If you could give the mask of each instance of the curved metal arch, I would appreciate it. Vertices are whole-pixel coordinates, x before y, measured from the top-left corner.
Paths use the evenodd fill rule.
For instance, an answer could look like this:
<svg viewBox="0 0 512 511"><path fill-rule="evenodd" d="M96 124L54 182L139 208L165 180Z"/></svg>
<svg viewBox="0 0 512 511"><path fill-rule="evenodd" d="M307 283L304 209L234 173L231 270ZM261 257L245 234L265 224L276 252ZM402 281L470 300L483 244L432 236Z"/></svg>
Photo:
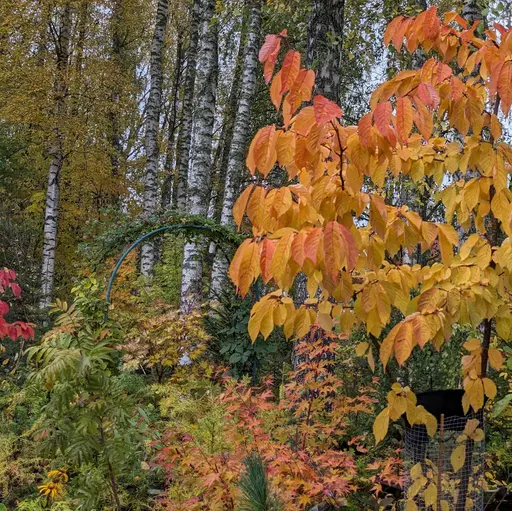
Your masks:
<svg viewBox="0 0 512 511"><path fill-rule="evenodd" d="M111 291L119 269L126 258L134 248L135 248L141 243L149 238L166 231L179 230L191 230L204 231L212 233L213 231L212 227L205 225L183 224L173 224L175 225L164 226L147 233L140 237L133 243L129 246L118 260L112 272L107 288L106 296L105 300L106 304L105 317L106 322L108 319L109 306L111 303Z"/></svg>

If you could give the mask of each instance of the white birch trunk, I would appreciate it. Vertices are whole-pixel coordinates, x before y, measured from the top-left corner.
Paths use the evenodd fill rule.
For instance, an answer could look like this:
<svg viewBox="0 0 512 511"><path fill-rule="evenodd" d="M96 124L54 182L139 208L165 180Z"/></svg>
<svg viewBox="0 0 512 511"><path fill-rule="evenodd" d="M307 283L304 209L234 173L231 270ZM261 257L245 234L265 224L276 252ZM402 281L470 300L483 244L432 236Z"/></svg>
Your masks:
<svg viewBox="0 0 512 511"><path fill-rule="evenodd" d="M143 217L148 219L158 211L159 204L158 197L158 171L159 149L158 137L162 99L162 55L169 10L169 0L158 0L154 34L152 40L150 62L150 88L146 118L145 133L146 166L143 201ZM152 272L156 257L155 242L148 242L143 244L141 252L141 273L148 277Z"/></svg>
<svg viewBox="0 0 512 511"><path fill-rule="evenodd" d="M70 1L63 6L60 20L58 38L56 45L56 75L54 89L55 121L54 132L49 144L49 152L51 160L49 170L44 223L42 260L41 279L41 291L40 308L48 311L53 295L55 268L55 256L57 240L57 232L59 212L59 201L61 172L65 158L64 137L61 127L62 119L66 113L66 98L68 90L68 80L67 75L69 62L70 44L70 38L72 11Z"/></svg>
<svg viewBox="0 0 512 511"><path fill-rule="evenodd" d="M201 4L201 0L194 0L190 23L189 46L188 45L183 98L180 123L180 130L177 143L176 166L176 174L173 186L173 193L172 202L173 208L182 211L187 211L187 189L189 165L190 149L192 130L194 103L194 93L196 77L196 71L197 55L199 36L199 30L202 13Z"/></svg>
<svg viewBox="0 0 512 511"><path fill-rule="evenodd" d="M251 107L256 88L256 77L258 62L258 47L261 24L261 0L251 0L250 5L250 17L243 65L241 91L227 166L222 208L220 221L222 225L233 225L232 209L238 192L244 168L245 156L250 129L250 119ZM213 296L219 293L226 278L228 263L224 254L218 252L215 257L212 271L211 292Z"/></svg>
<svg viewBox="0 0 512 511"><path fill-rule="evenodd" d="M212 18L215 12L215 0L204 0L204 19L207 26L201 46L197 80L197 99L195 115L195 125L193 143L195 153L189 173L187 200L187 209L189 214L205 216L208 211L210 178L212 159L212 147L218 68L218 22L213 22ZM183 312L189 312L200 305L202 292L202 256L201 243L193 241L185 244L182 269L181 308Z"/></svg>

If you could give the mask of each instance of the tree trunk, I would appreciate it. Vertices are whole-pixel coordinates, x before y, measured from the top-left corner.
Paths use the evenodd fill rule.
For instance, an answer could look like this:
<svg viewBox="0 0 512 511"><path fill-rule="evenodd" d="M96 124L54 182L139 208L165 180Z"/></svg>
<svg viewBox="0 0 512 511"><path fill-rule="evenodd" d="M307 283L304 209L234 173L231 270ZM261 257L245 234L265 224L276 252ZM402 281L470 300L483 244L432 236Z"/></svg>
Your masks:
<svg viewBox="0 0 512 511"><path fill-rule="evenodd" d="M55 258L59 209L59 197L61 172L65 158L64 135L62 131L62 120L66 113L66 99L68 91L68 73L70 46L70 37L72 18L71 2L66 2L60 15L59 29L55 43L56 59L56 75L53 92L54 102L55 122L51 139L49 145L50 162L44 224L41 281L41 292L40 307L44 310L48 309L52 300L55 269Z"/></svg>
<svg viewBox="0 0 512 511"><path fill-rule="evenodd" d="M212 146L218 67L218 22L212 22L216 4L215 0L204 0L204 19L207 26L201 46L198 77L197 82L197 100L195 116L195 125L193 145L195 153L192 163L189 177L187 198L188 214L193 215L200 215L205 216L207 212L210 181ZM202 288L202 252L200 243L192 241L185 244L182 271L181 304L182 311L188 312L200 305Z"/></svg>
<svg viewBox="0 0 512 511"><path fill-rule="evenodd" d="M341 97L340 85L342 69L343 43L343 38L345 11L345 0L312 0L312 11L309 24L308 45L308 63L316 69L316 92L339 104Z"/></svg>
<svg viewBox="0 0 512 511"><path fill-rule="evenodd" d="M308 30L308 51L307 55L308 65L316 68L316 81L315 92L322 95L340 105L341 95L340 85L341 79L341 68L343 49L343 36L345 12L345 0L313 0ZM307 279L304 275L300 275L296 282L295 289L295 303L302 304L307 298ZM294 351L292 357L292 367L298 363Z"/></svg>
<svg viewBox="0 0 512 511"><path fill-rule="evenodd" d="M110 141L110 151L111 173L114 178L120 176L120 161L123 150L121 138L121 134L119 105L121 94L121 88L120 84L126 68L126 60L124 56L124 48L123 39L121 31L123 12L123 0L115 0L113 7L111 23L112 39L112 58L114 66L114 84L111 96L111 101L110 110L108 116L110 124L109 143Z"/></svg>
<svg viewBox="0 0 512 511"><path fill-rule="evenodd" d="M168 127L168 139L166 155L164 167L165 173L164 182L162 186L162 194L161 207L163 211L170 205L172 197L173 185L175 181L174 151L175 147L175 139L178 116L178 99L182 76L184 55L183 46L183 33L179 32L177 38L175 67L171 93L172 98L171 109L169 116Z"/></svg>
<svg viewBox="0 0 512 511"><path fill-rule="evenodd" d="M261 0L249 0L250 16L247 40L244 52L244 58L241 91L227 166L220 223L225 226L233 224L232 210L240 184L240 179L244 169L246 147L250 133L250 119L251 107L256 88L256 76L258 64L258 50L261 25L261 10L262 4ZM213 295L218 294L226 277L228 264L224 254L218 253L215 258L212 273L211 291Z"/></svg>
<svg viewBox="0 0 512 511"><path fill-rule="evenodd" d="M187 60L185 76L184 90L180 123L180 131L177 144L176 169L172 200L173 208L183 211L187 210L187 189L190 147L192 131L194 92L196 77L196 64L199 34L199 29L201 18L201 0L194 0L190 24L189 44L187 52Z"/></svg>
<svg viewBox="0 0 512 511"><path fill-rule="evenodd" d="M484 18L483 11L488 5L488 1L474 0L464 0L463 4L462 13L462 17L471 25L476 21L484 22ZM486 4L485 7L481 4Z"/></svg>
<svg viewBox="0 0 512 511"><path fill-rule="evenodd" d="M168 18L169 8L169 0L158 0L155 27L151 48L150 65L150 88L146 118L145 135L146 166L143 205L143 216L147 220L158 211L158 170L159 148L159 127L162 98L162 56L165 32ZM147 242L142 246L141 255L141 273L148 277L152 272L155 261L155 247L154 242Z"/></svg>
<svg viewBox="0 0 512 511"><path fill-rule="evenodd" d="M220 222L223 204L223 200L228 162L231 148L234 128L242 86L242 72L244 64L244 57L246 50L247 27L248 17L250 9L247 9L243 17L239 46L235 66L233 73L233 78L223 120L221 134L217 147L213 164L212 195L210 199L210 205L211 215L208 216L216 221Z"/></svg>

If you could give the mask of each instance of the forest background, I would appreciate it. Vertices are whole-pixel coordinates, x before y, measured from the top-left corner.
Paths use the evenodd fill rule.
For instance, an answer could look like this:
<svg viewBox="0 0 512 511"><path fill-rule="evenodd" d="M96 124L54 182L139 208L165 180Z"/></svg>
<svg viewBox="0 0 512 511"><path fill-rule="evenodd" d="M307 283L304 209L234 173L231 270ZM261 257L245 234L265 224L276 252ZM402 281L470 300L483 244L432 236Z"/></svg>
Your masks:
<svg viewBox="0 0 512 511"><path fill-rule="evenodd" d="M512 4L504 1L462 0L192 0L3 0L0 9L0 267L12 269L0 283L7 297L0 305L0 314L19 330L9 331L1 347L0 501L9 509L258 509L250 497L259 469L269 471L271 481L263 480L267 509L383 509L400 497L399 424L376 448L371 427L393 380L418 391L461 386L459 359L472 332L465 324L455 329L451 341L440 353L430 346L413 355L406 369L390 363L390 369L375 368L367 347L377 339L358 327L342 342L315 346L332 362L321 364L315 385L324 385L317 415L304 421L316 434L297 443L294 427L303 420L303 373L319 361L278 331L252 342L247 330L252 306L265 291L262 282L241 298L227 276L228 261L251 230L246 223L237 231L232 213L236 198L254 179L245 164L250 141L260 128L279 121L257 56L267 34L286 33L286 48L296 48L316 74L315 92L342 106L344 124L355 125L370 109L370 95L377 85L406 69L419 69L427 57L384 45L386 25L397 16L414 16L434 5L440 14L457 10L469 23L480 22L480 33L497 21L507 28L512 24ZM498 403L488 427L489 489L512 487L510 364L498 372ZM206 230L184 228L146 241L123 263L113 290L108 322L104 319L106 286L115 262L127 247L146 232L168 225L196 225ZM402 179L386 192L396 206L411 204L433 216L442 215L444 206ZM299 278L291 294L296 303L305 302L306 284ZM276 168L265 184L279 187L286 175ZM434 250L420 256L422 265L439 256ZM343 387L339 409L334 404L333 390ZM510 142L509 122L503 122L502 140ZM337 430L336 445L325 445L333 430ZM282 468L288 463L299 465L296 472ZM272 420L280 427L268 432Z"/></svg>

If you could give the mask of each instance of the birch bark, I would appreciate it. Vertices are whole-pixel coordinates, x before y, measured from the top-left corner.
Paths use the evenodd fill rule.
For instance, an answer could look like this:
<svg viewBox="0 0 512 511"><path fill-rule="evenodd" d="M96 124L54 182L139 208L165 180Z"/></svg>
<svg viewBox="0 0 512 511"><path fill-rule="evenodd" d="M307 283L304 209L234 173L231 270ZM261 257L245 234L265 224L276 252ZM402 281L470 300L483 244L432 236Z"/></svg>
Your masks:
<svg viewBox="0 0 512 511"><path fill-rule="evenodd" d="M244 169L245 155L248 140L250 133L250 116L252 103L256 88L256 77L258 62L258 52L261 23L261 10L262 4L261 0L249 0L250 14L246 46L244 52L244 62L242 76L241 90L227 166L222 208L220 222L223 226L233 224L232 211ZM212 272L211 291L214 296L219 293L226 277L228 262L223 254L217 253L215 257Z"/></svg>
<svg viewBox="0 0 512 511"><path fill-rule="evenodd" d="M191 16L190 25L189 43L187 52L183 99L180 122L180 130L177 143L176 166L176 173L173 188L172 200L173 208L182 211L186 211L187 207L187 189L188 175L194 104L194 93L196 77L197 51L198 51L199 31L202 13L201 0L194 0Z"/></svg>
<svg viewBox="0 0 512 511"><path fill-rule="evenodd" d="M218 71L218 21L212 19L214 15L216 4L215 0L205 0L203 5L204 13L202 18L206 24L206 28L201 46L197 80L197 99L195 113L195 124L193 144L195 152L190 171L188 183L187 204L187 212L191 215L207 216L212 156L212 146L216 99L216 94ZM202 244L196 241L185 243L182 270L181 306L182 312L189 312L200 305L202 292Z"/></svg>
<svg viewBox="0 0 512 511"><path fill-rule="evenodd" d="M146 165L143 204L143 217L148 219L157 212L159 204L158 199L158 171L159 149L159 129L162 100L162 57L165 33L169 11L169 0L158 0L154 33L151 46L150 65L150 88L146 118L145 136ZM141 273L148 277L152 272L156 257L155 242L148 242L142 245L141 254Z"/></svg>
<svg viewBox="0 0 512 511"><path fill-rule="evenodd" d="M72 16L71 2L66 2L61 10L57 37L55 41L56 63L56 75L53 93L55 122L51 139L49 145L50 165L49 169L44 222L42 259L40 308L46 311L49 307L53 296L55 268L55 256L57 241L57 232L59 212L60 178L65 158L65 138L62 127L67 108L66 100L68 91L68 73L70 50L70 43Z"/></svg>

